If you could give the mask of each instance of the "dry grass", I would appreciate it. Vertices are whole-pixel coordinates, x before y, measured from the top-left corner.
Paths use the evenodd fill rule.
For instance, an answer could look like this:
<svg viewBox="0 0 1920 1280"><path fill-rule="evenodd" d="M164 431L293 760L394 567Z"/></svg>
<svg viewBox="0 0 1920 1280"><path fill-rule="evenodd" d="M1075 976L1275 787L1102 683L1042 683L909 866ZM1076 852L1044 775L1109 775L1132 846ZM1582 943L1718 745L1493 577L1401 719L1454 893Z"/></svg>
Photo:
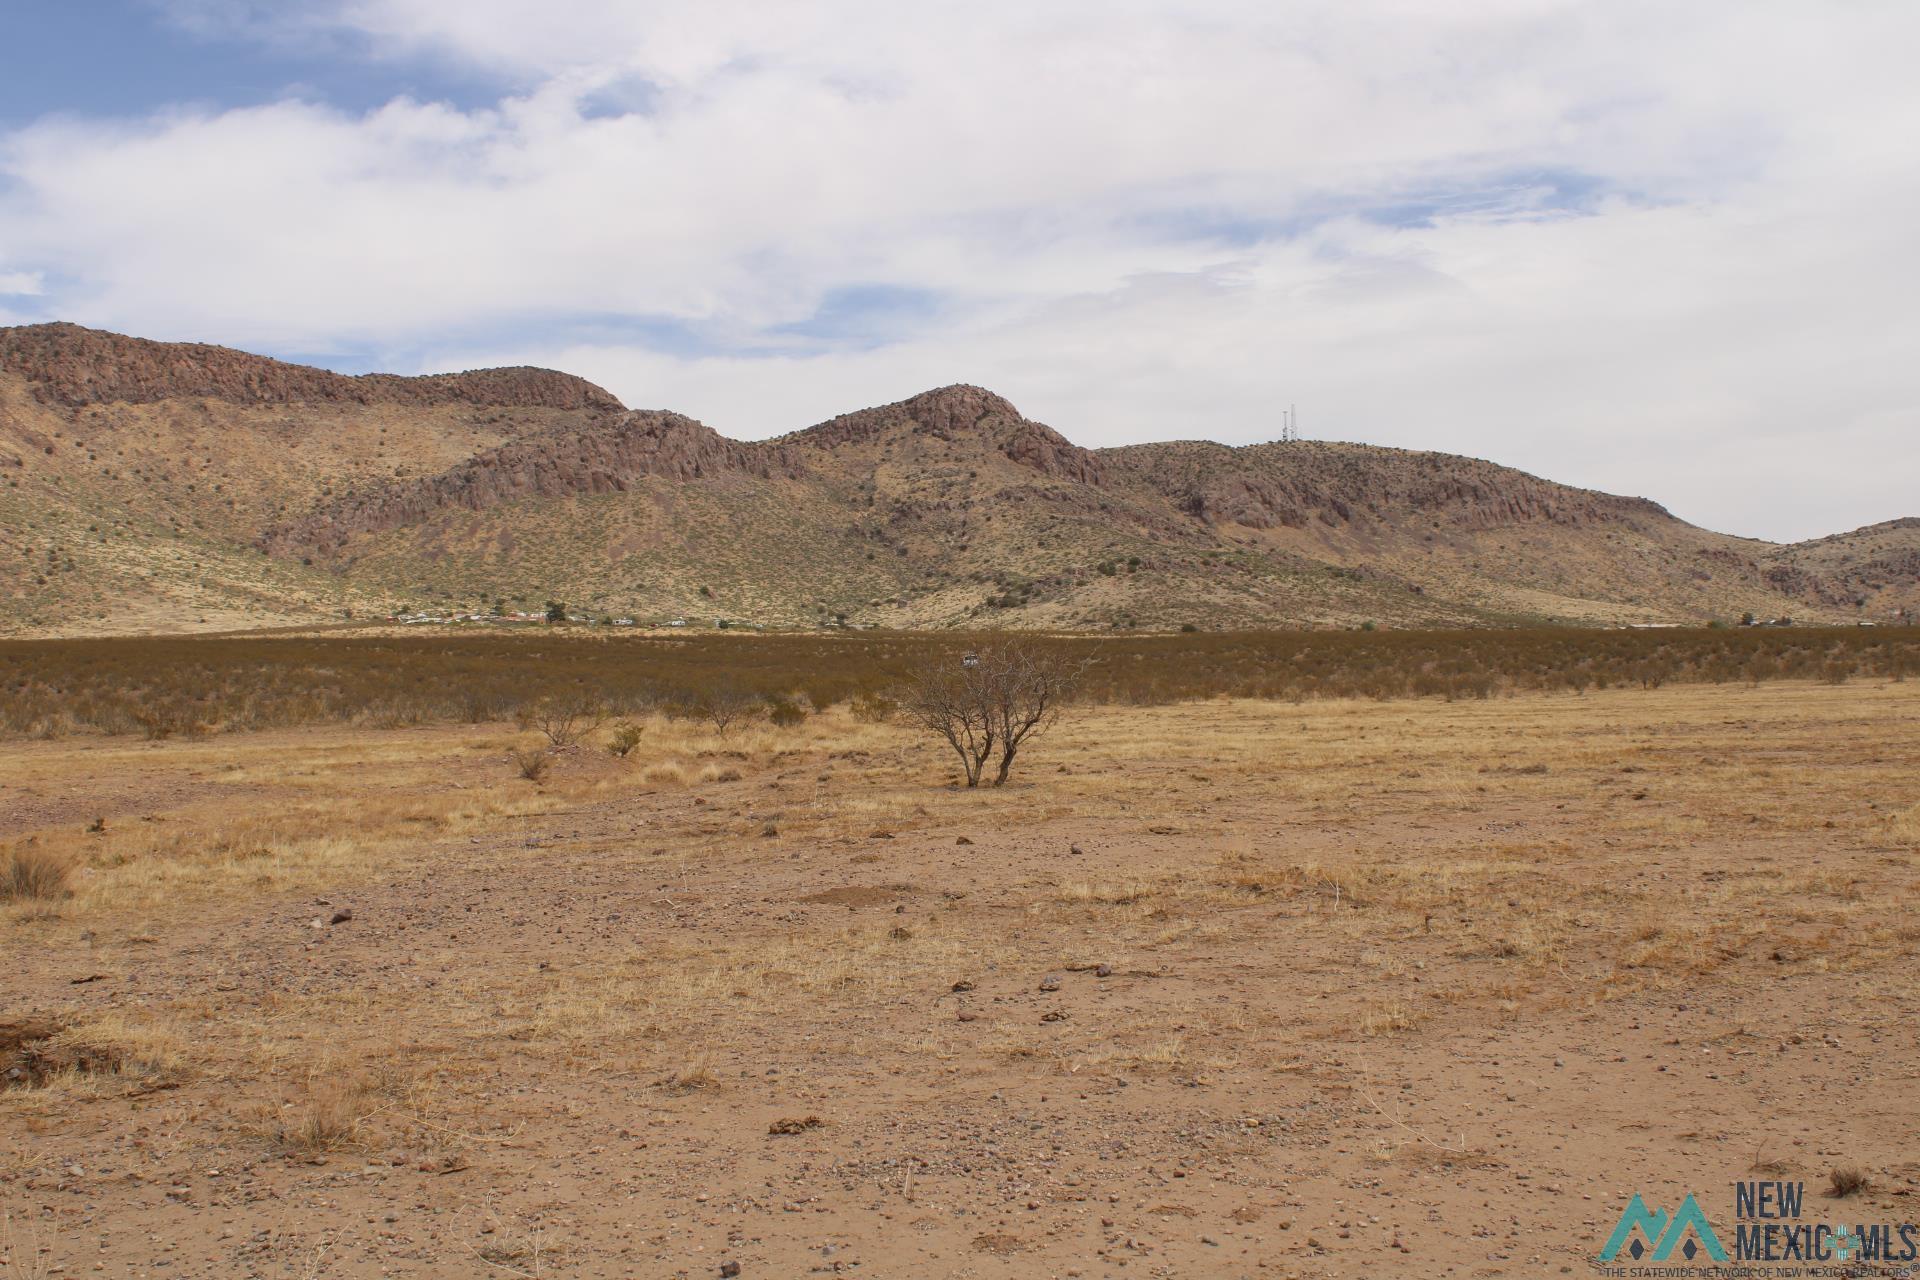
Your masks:
<svg viewBox="0 0 1920 1280"><path fill-rule="evenodd" d="M153 989L159 1026L192 1028L195 1081L216 1081L235 1115L256 1115L248 1150L409 1152L443 1140L458 1151L520 1123L549 1124L559 1103L626 1108L636 1126L769 1104L752 1122L816 1110L832 1123L794 1148L856 1130L827 1090L897 1076L915 1088L1009 1082L1090 1092L1139 1075L1202 1093L1303 1076L1341 1088L1361 1053L1387 1058L1537 1020L1618 1016L1651 992L1773 991L1781 975L1869 974L1893 987L1920 956L1920 928L1882 909L1914 885L1915 857L1887 839L1915 819L1915 748L1899 733L1920 690L1850 684L1614 692L1446 704L1213 702L1177 708L1087 707L1037 749L1021 785L985 795L945 787L936 752L903 728L832 708L785 730L643 716L635 750L560 752L539 795L503 774L511 731L481 726L388 733L329 729L164 744L57 741L0 745L23 788L53 806L73 781L105 791L125 777L168 801L106 814L85 795L28 834L82 866L61 922L0 921L25 953L98 935L101 973L198 965L211 911L310 976L263 990ZM336 933L307 931L313 898L406 875L407 887ZM89 1031L157 1081L184 1064L178 1043L131 1022ZM437 1110L345 1069L309 1067L320 1048L347 1061L406 1060L435 1079ZM11 1105L1 1120L103 1086L78 1073ZM36 990L69 998L67 959L35 970ZM416 883L454 885L440 903Z"/></svg>
<svg viewBox="0 0 1920 1280"><path fill-rule="evenodd" d="M286 1154L310 1156L339 1150L355 1143L361 1136L363 1124L372 1110L368 1104L368 1088L363 1081L332 1074L310 1081L305 1096L288 1107L272 1124L270 1134L273 1145Z"/></svg>
<svg viewBox="0 0 1920 1280"><path fill-rule="evenodd" d="M0 1213L0 1258L4 1258L3 1280L46 1280L55 1274L57 1266L53 1245L54 1233L52 1229L24 1213L17 1215L11 1207Z"/></svg>
<svg viewBox="0 0 1920 1280"><path fill-rule="evenodd" d="M175 1085L189 1077L192 1059L187 1040L175 1027L162 1022L137 1020L126 1014L108 1013L46 1028L52 1033L23 1044L19 1065L26 1094L84 1095L116 1090L143 1092Z"/></svg>
<svg viewBox="0 0 1920 1280"><path fill-rule="evenodd" d="M48 848L29 841L0 851L0 902L51 901L66 898L70 894L69 881L75 867L75 859L67 851Z"/></svg>

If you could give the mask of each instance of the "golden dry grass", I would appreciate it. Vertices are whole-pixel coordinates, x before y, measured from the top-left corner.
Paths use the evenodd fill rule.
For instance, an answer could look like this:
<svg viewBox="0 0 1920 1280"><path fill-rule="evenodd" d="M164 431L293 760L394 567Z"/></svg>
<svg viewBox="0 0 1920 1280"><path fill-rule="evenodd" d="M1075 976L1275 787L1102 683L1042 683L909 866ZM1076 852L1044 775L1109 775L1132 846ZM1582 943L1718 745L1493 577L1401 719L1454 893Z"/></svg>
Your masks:
<svg viewBox="0 0 1920 1280"><path fill-rule="evenodd" d="M69 880L74 868L74 859L64 851L46 848L36 843L17 845L0 851L0 902L50 901L66 897L69 892Z"/></svg>

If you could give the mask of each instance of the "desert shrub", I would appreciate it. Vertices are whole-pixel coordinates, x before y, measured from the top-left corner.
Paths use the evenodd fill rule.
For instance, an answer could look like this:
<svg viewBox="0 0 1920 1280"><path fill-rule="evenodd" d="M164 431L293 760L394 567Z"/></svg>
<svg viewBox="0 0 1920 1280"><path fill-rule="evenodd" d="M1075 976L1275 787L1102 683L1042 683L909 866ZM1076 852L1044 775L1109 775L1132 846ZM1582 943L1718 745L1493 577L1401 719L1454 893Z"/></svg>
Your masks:
<svg viewBox="0 0 1920 1280"><path fill-rule="evenodd" d="M328 1075L311 1080L306 1097L278 1116L270 1127L269 1135L274 1146L286 1153L313 1157L353 1145L360 1136L368 1105L365 1085L357 1080Z"/></svg>
<svg viewBox="0 0 1920 1280"><path fill-rule="evenodd" d="M617 758L625 758L637 747L643 736L643 730L641 726L631 721L621 721L613 727L606 749L609 754Z"/></svg>
<svg viewBox="0 0 1920 1280"><path fill-rule="evenodd" d="M155 738L323 723L422 723L518 719L547 702L591 695L610 713L633 716L652 706L704 719L702 691L730 685L754 708L798 690L817 708L894 686L937 655L994 642L990 635L839 632L769 639L714 632L654 639L541 627L538 632L384 637L168 637L0 642L0 729L10 733L137 732ZM1479 697L1498 691L1575 692L1642 684L1644 672L1663 683L1832 679L1908 673L1920 667L1920 628L1757 627L1647 631L1556 628L1462 631L1191 632L1030 638L1034 649L1083 664L1080 692L1086 699L1142 706L1224 696L1293 700L1358 697Z"/></svg>
<svg viewBox="0 0 1920 1280"><path fill-rule="evenodd" d="M466 691L458 700L457 719L472 724L480 724L509 718L513 710L511 699L501 690L483 687L477 687Z"/></svg>
<svg viewBox="0 0 1920 1280"><path fill-rule="evenodd" d="M543 781L550 769L552 761L550 753L544 749L537 748L532 750L518 749L512 752L512 760L521 777L536 783Z"/></svg>
<svg viewBox="0 0 1920 1280"><path fill-rule="evenodd" d="M1865 1170L1855 1167L1839 1167L1830 1171L1829 1180L1829 1195L1836 1198L1844 1198L1858 1193L1871 1186L1871 1177Z"/></svg>
<svg viewBox="0 0 1920 1280"><path fill-rule="evenodd" d="M161 741L177 736L190 737L204 737L209 731L190 703L183 698L176 697L137 706L128 711L128 716L148 740Z"/></svg>
<svg viewBox="0 0 1920 1280"><path fill-rule="evenodd" d="M791 698L775 696L767 699L767 715L770 722L777 727L786 728L801 724L806 718L808 711Z"/></svg>
<svg viewBox="0 0 1920 1280"><path fill-rule="evenodd" d="M69 882L74 866L72 858L30 843L13 846L0 853L0 901L52 900L66 897L70 893Z"/></svg>
<svg viewBox="0 0 1920 1280"><path fill-rule="evenodd" d="M361 720L375 728L387 730L414 727L430 722L430 718L424 709L415 704L397 700L383 700L368 708Z"/></svg>
<svg viewBox="0 0 1920 1280"><path fill-rule="evenodd" d="M751 693L730 681L722 681L711 684L695 693L690 703L694 716L711 724L723 736L738 724L752 718L759 708L760 700Z"/></svg>
<svg viewBox="0 0 1920 1280"><path fill-rule="evenodd" d="M524 715L526 726L535 729L545 737L551 747L557 750L571 747L596 730L605 721L607 713L603 704L591 695L576 692L552 696L530 707Z"/></svg>
<svg viewBox="0 0 1920 1280"><path fill-rule="evenodd" d="M852 698L849 705L850 711L856 720L865 723L882 723L892 718L898 709L898 703L892 698L879 692L861 692Z"/></svg>

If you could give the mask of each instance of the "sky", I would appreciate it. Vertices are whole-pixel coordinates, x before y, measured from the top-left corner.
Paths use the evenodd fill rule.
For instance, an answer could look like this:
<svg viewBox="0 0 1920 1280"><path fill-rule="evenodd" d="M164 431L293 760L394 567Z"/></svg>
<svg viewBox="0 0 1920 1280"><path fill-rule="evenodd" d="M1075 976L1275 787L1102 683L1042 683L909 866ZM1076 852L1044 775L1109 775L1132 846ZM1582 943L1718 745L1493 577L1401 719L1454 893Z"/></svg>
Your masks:
<svg viewBox="0 0 1920 1280"><path fill-rule="evenodd" d="M980 383L1085 446L1189 437L1239 444L1274 438L1291 403L1303 435L1481 456L1568 483L1652 498L1696 524L1779 541L1920 513L1920 75L1920 6L1909 0L968 0L0 0L0 325L59 319L155 338L219 343L347 371L427 372L529 362L585 375L636 407L678 409L736 437L764 437L950 382Z"/></svg>

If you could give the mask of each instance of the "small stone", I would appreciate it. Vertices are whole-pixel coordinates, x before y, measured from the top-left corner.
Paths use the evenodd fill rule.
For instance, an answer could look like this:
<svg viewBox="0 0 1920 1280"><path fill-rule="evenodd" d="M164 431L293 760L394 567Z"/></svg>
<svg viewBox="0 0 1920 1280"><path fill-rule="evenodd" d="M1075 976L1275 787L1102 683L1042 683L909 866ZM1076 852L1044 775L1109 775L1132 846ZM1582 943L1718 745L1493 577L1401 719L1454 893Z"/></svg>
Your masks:
<svg viewBox="0 0 1920 1280"><path fill-rule="evenodd" d="M354 913L351 907L342 907L335 911L330 920L329 924L336 925L352 921L354 917Z"/></svg>
<svg viewBox="0 0 1920 1280"><path fill-rule="evenodd" d="M971 846L974 842L969 838L963 835L957 838L955 842L956 846Z"/></svg>
<svg viewBox="0 0 1920 1280"><path fill-rule="evenodd" d="M1080 856L1084 855L1084 850L1077 844L1070 844L1070 854Z"/></svg>
<svg viewBox="0 0 1920 1280"><path fill-rule="evenodd" d="M1062 976L1057 973L1049 973L1044 976L1039 985L1039 990L1043 992L1051 992L1058 991L1062 985Z"/></svg>
<svg viewBox="0 0 1920 1280"><path fill-rule="evenodd" d="M738 1262L730 1260L722 1263L719 1268L719 1275L724 1278L737 1277L741 1275L741 1267Z"/></svg>
<svg viewBox="0 0 1920 1280"><path fill-rule="evenodd" d="M975 984L971 981L962 979L953 983L951 987L951 991L957 993L962 993L971 991L975 989Z"/></svg>
<svg viewBox="0 0 1920 1280"><path fill-rule="evenodd" d="M1103 978L1111 976L1113 972L1112 967L1108 964L1102 963L1095 966L1094 972L1096 977Z"/></svg>

